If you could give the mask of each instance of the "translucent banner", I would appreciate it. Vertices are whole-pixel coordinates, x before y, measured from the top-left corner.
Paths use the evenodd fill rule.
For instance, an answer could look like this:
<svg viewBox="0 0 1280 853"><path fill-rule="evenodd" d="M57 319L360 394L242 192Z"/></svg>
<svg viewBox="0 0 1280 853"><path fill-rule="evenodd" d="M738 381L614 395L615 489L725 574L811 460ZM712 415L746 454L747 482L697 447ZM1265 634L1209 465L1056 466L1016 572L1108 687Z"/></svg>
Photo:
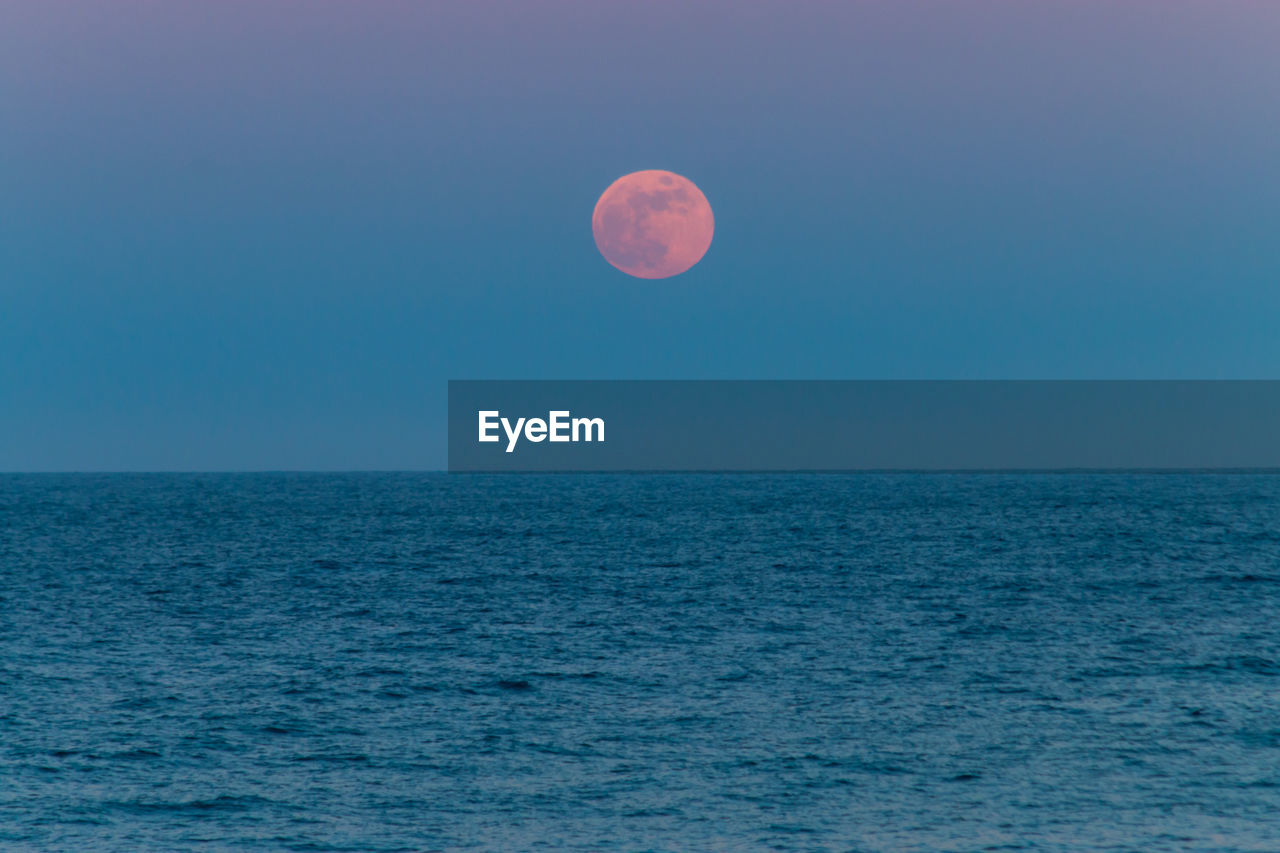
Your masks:
<svg viewBox="0 0 1280 853"><path fill-rule="evenodd" d="M772 471L1186 469L1280 469L1280 381L450 381L449 386L449 470L457 472L544 471Z"/></svg>

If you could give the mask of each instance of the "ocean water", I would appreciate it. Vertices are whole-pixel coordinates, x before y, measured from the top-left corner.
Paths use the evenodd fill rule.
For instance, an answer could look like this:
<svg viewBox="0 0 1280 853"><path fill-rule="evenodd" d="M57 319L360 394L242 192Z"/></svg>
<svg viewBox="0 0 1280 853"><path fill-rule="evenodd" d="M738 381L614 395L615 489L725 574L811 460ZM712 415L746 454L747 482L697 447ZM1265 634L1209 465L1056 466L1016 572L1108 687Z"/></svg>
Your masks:
<svg viewBox="0 0 1280 853"><path fill-rule="evenodd" d="M1280 851L1280 475L1238 474L465 476L463 474L0 476L0 850L347 850Z"/></svg>

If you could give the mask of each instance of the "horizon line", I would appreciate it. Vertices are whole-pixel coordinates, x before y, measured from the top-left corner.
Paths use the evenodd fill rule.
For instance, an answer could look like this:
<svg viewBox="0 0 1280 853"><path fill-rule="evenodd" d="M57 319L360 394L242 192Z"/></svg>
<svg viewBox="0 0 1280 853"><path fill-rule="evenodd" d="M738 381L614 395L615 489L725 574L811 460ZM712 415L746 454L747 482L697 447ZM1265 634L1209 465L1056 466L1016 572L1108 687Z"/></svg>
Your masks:
<svg viewBox="0 0 1280 853"><path fill-rule="evenodd" d="M910 474L1280 474L1280 466L1144 467L1111 466L1107 467L986 467L964 468L826 468L804 469L628 469L606 470L582 469L467 470L452 471L446 468L405 468L401 469L361 468L326 468L166 469L22 469L0 470L0 476L139 476L262 475L347 475L380 474L515 475L609 475L706 474L735 475L841 474L845 475Z"/></svg>

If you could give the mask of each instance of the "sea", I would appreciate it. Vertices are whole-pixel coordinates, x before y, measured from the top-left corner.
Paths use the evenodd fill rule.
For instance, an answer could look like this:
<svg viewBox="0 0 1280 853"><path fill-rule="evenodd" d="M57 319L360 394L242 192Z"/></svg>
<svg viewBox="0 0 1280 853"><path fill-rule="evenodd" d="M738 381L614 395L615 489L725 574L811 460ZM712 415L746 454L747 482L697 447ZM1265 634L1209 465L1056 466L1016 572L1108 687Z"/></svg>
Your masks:
<svg viewBox="0 0 1280 853"><path fill-rule="evenodd" d="M1280 851L1280 474L1234 473L462 475L434 474L0 475L0 851Z"/></svg>

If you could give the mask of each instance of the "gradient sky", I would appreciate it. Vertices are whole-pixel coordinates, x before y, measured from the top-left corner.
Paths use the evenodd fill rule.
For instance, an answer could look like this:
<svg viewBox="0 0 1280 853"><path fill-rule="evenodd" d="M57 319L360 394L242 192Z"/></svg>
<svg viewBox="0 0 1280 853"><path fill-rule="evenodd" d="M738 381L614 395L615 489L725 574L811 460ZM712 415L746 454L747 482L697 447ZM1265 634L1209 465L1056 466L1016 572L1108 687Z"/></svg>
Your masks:
<svg viewBox="0 0 1280 853"><path fill-rule="evenodd" d="M352 2L0 0L0 470L443 468L447 378L1280 378L1280 3L1169 0L1010 2L673 2ZM717 236L705 260L686 275L658 282L628 279L596 253L589 223L596 197L623 172L666 168L694 179L715 207Z"/></svg>

